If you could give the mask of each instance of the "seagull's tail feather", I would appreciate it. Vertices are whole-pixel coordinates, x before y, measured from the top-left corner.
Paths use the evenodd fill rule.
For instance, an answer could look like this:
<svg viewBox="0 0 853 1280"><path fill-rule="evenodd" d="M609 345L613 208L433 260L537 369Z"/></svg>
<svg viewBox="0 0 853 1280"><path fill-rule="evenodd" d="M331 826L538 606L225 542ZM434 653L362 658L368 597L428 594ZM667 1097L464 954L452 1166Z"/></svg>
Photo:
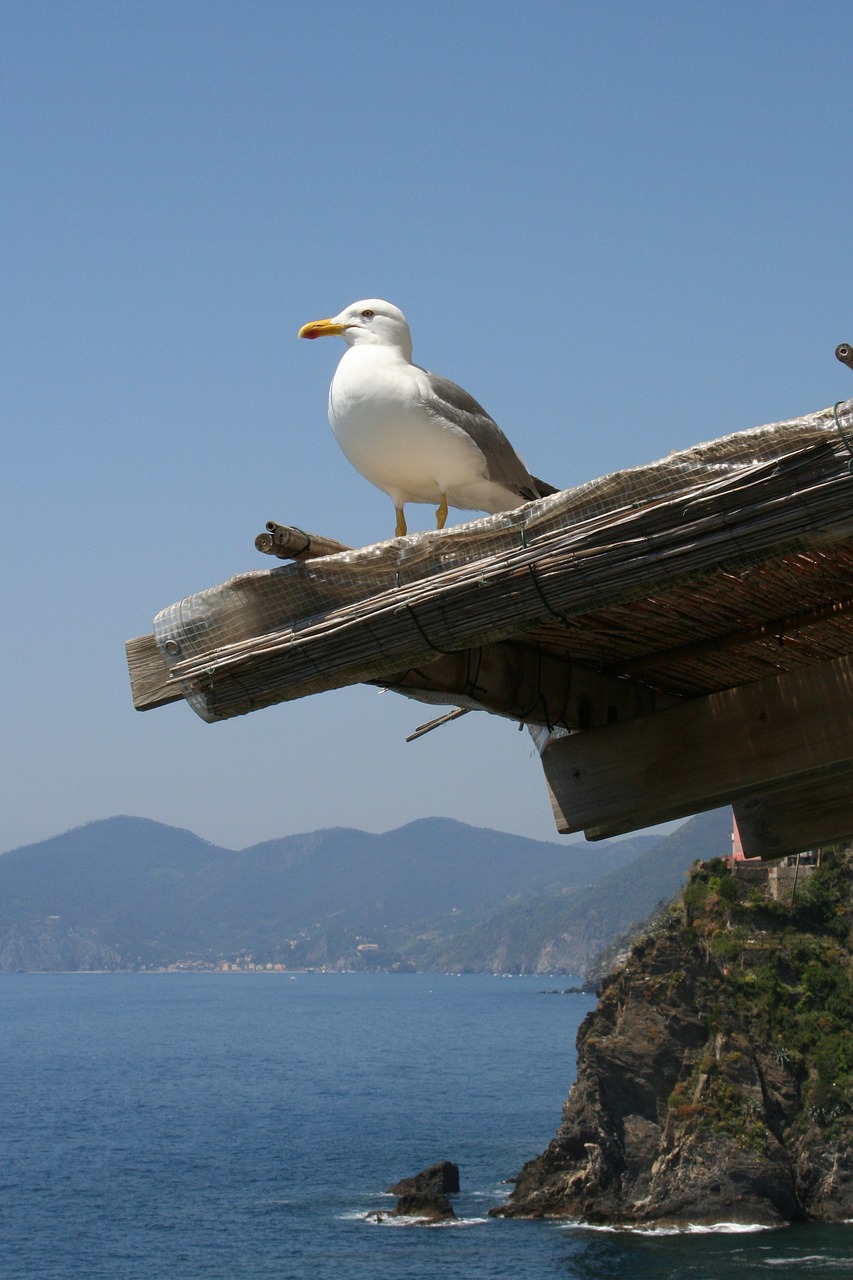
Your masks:
<svg viewBox="0 0 853 1280"><path fill-rule="evenodd" d="M560 490L536 477L531 475L531 479L538 493L538 497L545 497L560 492Z"/></svg>

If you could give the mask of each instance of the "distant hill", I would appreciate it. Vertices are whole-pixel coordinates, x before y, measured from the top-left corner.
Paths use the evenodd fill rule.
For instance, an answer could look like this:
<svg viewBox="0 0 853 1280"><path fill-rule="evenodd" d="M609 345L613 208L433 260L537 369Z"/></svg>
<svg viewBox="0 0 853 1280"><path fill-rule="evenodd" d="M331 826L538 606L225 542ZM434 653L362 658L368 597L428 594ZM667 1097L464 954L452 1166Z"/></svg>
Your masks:
<svg viewBox="0 0 853 1280"><path fill-rule="evenodd" d="M236 852L213 845L187 831L127 816L106 819L0 856L0 971L208 967L223 963L303 967L455 969L575 972L662 897L669 897L693 858L727 851L726 810L720 818L705 814L662 842L649 836L581 845L533 841L444 819L425 819L379 835L347 828L326 829L267 842ZM706 837L689 836L695 823L709 823Z"/></svg>
<svg viewBox="0 0 853 1280"><path fill-rule="evenodd" d="M732 820L731 809L725 808L698 815L633 859L627 872L618 870L604 874L593 883L574 890L527 896L521 901L510 903L467 931L418 948L420 966L452 971L469 968L499 971L585 973L604 951L635 931L660 906L682 889L688 868L695 862L730 853Z"/></svg>

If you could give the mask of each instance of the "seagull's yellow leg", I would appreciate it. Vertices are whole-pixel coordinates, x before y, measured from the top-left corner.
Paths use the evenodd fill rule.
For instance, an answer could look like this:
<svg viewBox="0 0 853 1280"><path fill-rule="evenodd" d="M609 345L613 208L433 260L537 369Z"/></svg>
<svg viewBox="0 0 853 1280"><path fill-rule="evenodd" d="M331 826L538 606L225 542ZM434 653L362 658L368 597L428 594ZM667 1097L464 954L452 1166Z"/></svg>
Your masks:
<svg viewBox="0 0 853 1280"><path fill-rule="evenodd" d="M400 537L407 535L407 527L403 507L395 507L396 517L396 521L395 536Z"/></svg>
<svg viewBox="0 0 853 1280"><path fill-rule="evenodd" d="M446 495L442 494L440 504L436 511L437 529L443 529L448 515L448 508Z"/></svg>

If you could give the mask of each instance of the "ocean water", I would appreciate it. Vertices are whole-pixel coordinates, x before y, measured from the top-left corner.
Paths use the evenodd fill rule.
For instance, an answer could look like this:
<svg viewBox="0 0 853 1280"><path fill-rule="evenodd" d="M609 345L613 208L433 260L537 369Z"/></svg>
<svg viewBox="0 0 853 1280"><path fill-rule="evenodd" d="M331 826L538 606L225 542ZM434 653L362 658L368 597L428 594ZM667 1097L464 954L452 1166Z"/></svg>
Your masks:
<svg viewBox="0 0 853 1280"><path fill-rule="evenodd" d="M509 1191L505 1181L551 1140L573 1072L577 1025L594 1002L586 996L554 994L567 981L476 976L283 974L105 975L3 975L0 981L0 1280L404 1280L431 1280L443 1273L471 1280L617 1280L777 1280L853 1276L853 1226L801 1227L773 1231L635 1232L592 1230L580 1224L505 1221L485 1215ZM366 1216L394 1206L384 1187L445 1157L459 1163L462 1183L455 1224L426 1227Z"/></svg>

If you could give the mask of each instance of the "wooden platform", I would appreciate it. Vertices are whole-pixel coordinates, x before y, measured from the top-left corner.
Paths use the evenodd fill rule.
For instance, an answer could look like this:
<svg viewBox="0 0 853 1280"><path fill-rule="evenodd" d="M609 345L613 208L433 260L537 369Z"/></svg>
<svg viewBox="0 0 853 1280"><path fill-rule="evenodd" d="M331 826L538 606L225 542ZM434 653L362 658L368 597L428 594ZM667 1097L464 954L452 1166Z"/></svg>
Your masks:
<svg viewBox="0 0 853 1280"><path fill-rule="evenodd" d="M270 555L300 555L298 563L245 574L169 607L155 619L153 634L127 643L135 706L145 710L182 697L207 721L222 719L356 681L381 684L426 702L490 711L531 726L539 743L558 828L599 838L733 802L746 853L775 857L853 832L853 401L797 420L743 432L481 521L350 551L298 532L271 525L257 542Z"/></svg>

